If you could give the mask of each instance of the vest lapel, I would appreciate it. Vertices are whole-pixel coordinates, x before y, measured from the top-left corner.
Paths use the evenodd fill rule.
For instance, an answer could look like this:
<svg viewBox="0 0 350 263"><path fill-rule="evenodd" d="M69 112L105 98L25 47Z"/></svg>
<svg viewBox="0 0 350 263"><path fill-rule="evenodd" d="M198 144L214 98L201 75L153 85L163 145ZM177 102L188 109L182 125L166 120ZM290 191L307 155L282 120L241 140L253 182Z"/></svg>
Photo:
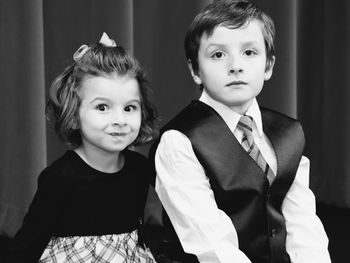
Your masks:
<svg viewBox="0 0 350 263"><path fill-rule="evenodd" d="M301 127L294 122L291 122L286 119L288 117L277 114L263 108L261 108L263 127L264 132L269 139L275 151L277 160L277 172L276 177L271 186L271 191L273 190L277 195L285 196L286 193L294 180L298 166L304 147L304 136L294 136L297 134L302 133ZM287 189L282 191L281 189Z"/></svg>
<svg viewBox="0 0 350 263"><path fill-rule="evenodd" d="M256 185L258 189L265 189L268 185L268 181L260 167L258 165L243 148L219 114L210 107L203 103L199 102L191 105L198 107L198 112L194 110L195 112L200 113L201 119L205 119L205 129L201 127L202 122L200 120L192 124L196 126L193 130L193 125L189 130L193 131L190 136L196 156L207 172L217 175L211 182L212 186L227 190L227 189L244 188L244 184L250 186ZM254 174L257 176L245 176L248 174ZM226 175L231 174L231 176Z"/></svg>

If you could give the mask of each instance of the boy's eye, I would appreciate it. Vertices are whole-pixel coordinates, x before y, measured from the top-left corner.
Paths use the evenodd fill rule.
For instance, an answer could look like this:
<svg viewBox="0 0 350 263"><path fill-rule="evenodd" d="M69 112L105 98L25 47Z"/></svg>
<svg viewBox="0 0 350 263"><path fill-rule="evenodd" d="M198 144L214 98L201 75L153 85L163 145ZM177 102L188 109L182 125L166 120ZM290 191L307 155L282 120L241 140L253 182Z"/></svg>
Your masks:
<svg viewBox="0 0 350 263"><path fill-rule="evenodd" d="M123 109L127 112L130 112L136 110L137 108L137 106L135 105L129 105L127 106Z"/></svg>
<svg viewBox="0 0 350 263"><path fill-rule="evenodd" d="M257 53L253 50L246 50L244 53L245 55L250 56L254 55Z"/></svg>
<svg viewBox="0 0 350 263"><path fill-rule="evenodd" d="M96 109L100 111L106 111L108 109L107 105L103 104L100 104L96 106Z"/></svg>
<svg viewBox="0 0 350 263"><path fill-rule="evenodd" d="M224 55L224 53L220 51L216 51L218 52L213 53L211 57L216 58L214 59L219 59L223 57Z"/></svg>

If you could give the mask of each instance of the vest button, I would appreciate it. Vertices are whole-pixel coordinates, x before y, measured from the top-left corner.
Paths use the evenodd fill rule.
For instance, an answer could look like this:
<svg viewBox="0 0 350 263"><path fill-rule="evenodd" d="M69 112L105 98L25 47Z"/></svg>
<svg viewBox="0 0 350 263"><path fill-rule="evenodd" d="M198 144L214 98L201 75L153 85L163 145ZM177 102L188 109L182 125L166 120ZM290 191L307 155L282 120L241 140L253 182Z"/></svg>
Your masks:
<svg viewBox="0 0 350 263"><path fill-rule="evenodd" d="M277 231L274 227L271 231L271 238L275 238L277 233Z"/></svg>

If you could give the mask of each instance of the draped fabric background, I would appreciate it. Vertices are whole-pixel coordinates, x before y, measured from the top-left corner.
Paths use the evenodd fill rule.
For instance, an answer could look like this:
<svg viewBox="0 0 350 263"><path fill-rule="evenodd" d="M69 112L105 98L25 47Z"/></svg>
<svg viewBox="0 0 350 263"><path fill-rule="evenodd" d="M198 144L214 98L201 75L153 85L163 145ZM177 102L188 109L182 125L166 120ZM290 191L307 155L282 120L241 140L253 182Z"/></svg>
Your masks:
<svg viewBox="0 0 350 263"><path fill-rule="evenodd" d="M72 62L72 54L82 44L89 44L98 40L104 31L119 44L133 52L147 70L154 90L154 99L163 124L181 108L198 96L198 89L193 83L187 69L183 47L183 41L186 30L194 15L210 0L149 0L145 1L131 0L74 0L52 0L12 1L0 0L0 140L0 235L13 236L19 227L36 189L36 179L41 170L64 152L66 148L59 142L44 114L46 92L53 78ZM350 120L349 91L350 77L349 71L350 51L350 2L346 0L331 1L323 0L314 1L290 0L255 0L255 2L271 15L275 21L277 30L276 49L276 64L272 78L266 85L258 99L261 104L302 120L307 140L306 154L311 160L311 175L310 184L319 202L350 208L350 161L349 144ZM147 147L138 149L146 155Z"/></svg>

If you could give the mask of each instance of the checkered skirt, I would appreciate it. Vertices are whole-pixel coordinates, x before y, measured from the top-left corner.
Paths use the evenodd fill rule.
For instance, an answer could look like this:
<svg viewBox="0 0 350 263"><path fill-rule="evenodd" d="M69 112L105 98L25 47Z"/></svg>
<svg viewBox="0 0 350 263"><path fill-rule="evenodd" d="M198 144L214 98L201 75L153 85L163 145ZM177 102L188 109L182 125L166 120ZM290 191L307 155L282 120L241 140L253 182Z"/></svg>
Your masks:
<svg viewBox="0 0 350 263"><path fill-rule="evenodd" d="M98 236L80 236L52 238L43 253L39 261L42 263L94 263L127 263L131 262L150 263L155 261L149 249L140 247L137 243L138 237L136 229L135 231L128 233Z"/></svg>

